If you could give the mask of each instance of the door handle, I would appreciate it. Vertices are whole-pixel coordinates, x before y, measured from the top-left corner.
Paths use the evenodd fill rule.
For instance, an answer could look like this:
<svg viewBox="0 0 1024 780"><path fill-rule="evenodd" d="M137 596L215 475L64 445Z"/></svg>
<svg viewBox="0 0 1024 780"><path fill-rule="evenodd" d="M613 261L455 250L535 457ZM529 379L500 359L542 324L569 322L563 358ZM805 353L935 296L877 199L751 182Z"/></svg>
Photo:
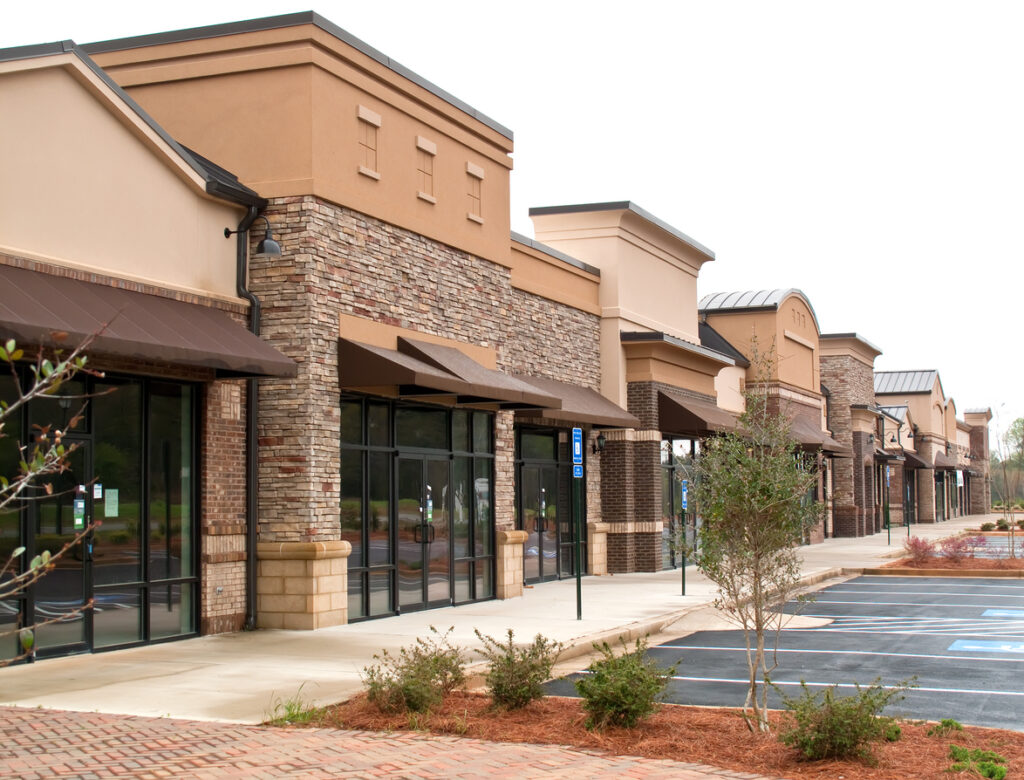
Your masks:
<svg viewBox="0 0 1024 780"><path fill-rule="evenodd" d="M434 542L436 538L436 528L432 525L427 526L428 530L428 537L427 539L428 543Z"/></svg>
<svg viewBox="0 0 1024 780"><path fill-rule="evenodd" d="M418 525L413 527L413 541L417 543L422 543L422 531L423 525Z"/></svg>

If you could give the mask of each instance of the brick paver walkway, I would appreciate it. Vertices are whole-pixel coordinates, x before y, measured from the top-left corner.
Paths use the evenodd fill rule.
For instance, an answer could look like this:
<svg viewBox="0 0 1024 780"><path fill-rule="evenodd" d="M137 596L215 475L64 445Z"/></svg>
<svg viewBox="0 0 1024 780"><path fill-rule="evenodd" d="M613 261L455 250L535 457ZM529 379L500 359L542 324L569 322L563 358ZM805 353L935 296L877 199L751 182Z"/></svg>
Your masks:
<svg viewBox="0 0 1024 780"><path fill-rule="evenodd" d="M600 777L704 779L743 778L755 780L758 776L663 760L610 756L554 746L494 743L481 740L431 736L404 732L391 734L323 729L287 729L38 709L0 708L0 777L35 778L69 777L80 778L278 778L379 777L400 778L551 777L594 778Z"/></svg>

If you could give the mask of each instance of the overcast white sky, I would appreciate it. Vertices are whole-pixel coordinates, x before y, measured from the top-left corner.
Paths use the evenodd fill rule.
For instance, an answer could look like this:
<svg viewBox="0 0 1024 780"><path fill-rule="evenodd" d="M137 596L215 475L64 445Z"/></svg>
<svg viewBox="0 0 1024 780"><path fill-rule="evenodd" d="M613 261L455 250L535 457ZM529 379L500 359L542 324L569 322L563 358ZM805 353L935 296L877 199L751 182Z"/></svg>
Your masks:
<svg viewBox="0 0 1024 780"><path fill-rule="evenodd" d="M990 405L1004 424L1024 413L1024 356L1019 335L1024 299L1024 144L1024 4L1016 2L871 2L678 1L518 0L510 3L390 0L355 3L330 0L115 2L4 2L0 8L0 47L67 39L80 43L306 10L318 13L515 131L512 229L532 236L528 207L629 199L716 251L717 259L700 273L699 292L796 286L807 293L824 332L857 332L884 351L875 366L881 370L937 368L958 409Z"/></svg>

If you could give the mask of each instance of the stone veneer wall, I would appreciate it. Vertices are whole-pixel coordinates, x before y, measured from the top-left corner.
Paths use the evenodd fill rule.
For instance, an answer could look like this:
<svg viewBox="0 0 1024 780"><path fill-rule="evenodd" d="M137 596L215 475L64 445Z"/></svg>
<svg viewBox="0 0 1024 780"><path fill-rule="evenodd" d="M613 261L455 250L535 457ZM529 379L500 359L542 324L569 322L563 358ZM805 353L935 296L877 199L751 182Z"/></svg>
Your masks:
<svg viewBox="0 0 1024 780"><path fill-rule="evenodd" d="M971 473L971 490L969 510L971 514L988 514L991 510L991 466L989 458L988 431L986 426L972 426L970 433L970 450L972 458Z"/></svg>
<svg viewBox="0 0 1024 780"><path fill-rule="evenodd" d="M853 436L850 405L871 405L875 403L873 368L849 355L829 355L820 357L821 382L829 391L829 413L827 422L835 440L854 450L854 458L833 458L834 535L841 537L861 536L872 532L874 521L870 514L868 501L873 498L873 472L869 469L866 481L863 463L866 456L873 463L873 447L869 447L865 436Z"/></svg>
<svg viewBox="0 0 1024 780"><path fill-rule="evenodd" d="M598 317L513 289L508 268L310 195L273 199L266 212L283 251L281 257L251 259L250 289L263 300L263 338L299 362L299 375L293 380L262 380L260 394L260 543L326 541L338 538L338 384L337 361L338 313L342 313L496 349L499 369L539 374L596 388L599 382ZM497 529L514 528L514 416L510 411L496 414L495 513Z"/></svg>

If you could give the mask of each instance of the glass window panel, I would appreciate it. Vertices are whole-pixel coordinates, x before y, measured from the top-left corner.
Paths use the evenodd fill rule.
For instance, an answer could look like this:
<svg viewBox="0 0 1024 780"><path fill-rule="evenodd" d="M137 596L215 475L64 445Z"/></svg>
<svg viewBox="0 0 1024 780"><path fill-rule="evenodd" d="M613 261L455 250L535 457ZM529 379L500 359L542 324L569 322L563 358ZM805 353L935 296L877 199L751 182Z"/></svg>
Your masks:
<svg viewBox="0 0 1024 780"><path fill-rule="evenodd" d="M0 475L12 480L18 473L19 456L18 443L21 438L23 417L21 407L8 415L4 421L3 432L5 438L0 438ZM13 503L0 510L0 565L7 562L14 549L21 545L20 512L18 506ZM13 377L3 375L0 379L0 399L9 404L17 398ZM7 580L20 569L22 562L19 560L13 570L2 575L3 580ZM5 657L2 645L0 646L0 658ZM4 617L6 613L0 609L0 618ZM7 639L0 639L1 643Z"/></svg>
<svg viewBox="0 0 1024 780"><path fill-rule="evenodd" d="M454 493L452 530L455 558L461 558L473 555L470 545L470 535L472 508L471 497L473 493L473 487L471 483L472 459L465 457L455 457L454 462Z"/></svg>
<svg viewBox="0 0 1024 780"><path fill-rule="evenodd" d="M475 471L474 485L475 517L474 542L476 555L494 555L492 501L493 484L492 467L492 461L488 459L476 459L474 467Z"/></svg>
<svg viewBox="0 0 1024 780"><path fill-rule="evenodd" d="M493 559L483 559L475 561L476 593L476 599L480 600L494 597L493 570Z"/></svg>
<svg viewBox="0 0 1024 780"><path fill-rule="evenodd" d="M357 400L343 400L340 404L340 442L359 445L363 443L362 432L362 402Z"/></svg>
<svg viewBox="0 0 1024 780"><path fill-rule="evenodd" d="M399 446L440 449L448 448L448 415L446 410L408 407L400 407L395 410L396 441Z"/></svg>
<svg viewBox="0 0 1024 780"><path fill-rule="evenodd" d="M194 576L193 556L192 477L192 389L187 386L155 382L150 389L149 430L150 435L149 458L149 579L161 579Z"/></svg>
<svg viewBox="0 0 1024 780"><path fill-rule="evenodd" d="M348 618L350 621L365 616L363 596L363 581L365 576L365 572L350 572L348 576Z"/></svg>
<svg viewBox="0 0 1024 780"><path fill-rule="evenodd" d="M455 451L471 451L472 446L470 434L470 413L465 410L455 410L453 413L452 423L453 429L453 438L452 449Z"/></svg>
<svg viewBox="0 0 1024 780"><path fill-rule="evenodd" d="M155 585L150 588L150 639L156 639L195 632L193 613L194 595L194 585L190 583L176 583L164 585Z"/></svg>
<svg viewBox="0 0 1024 780"><path fill-rule="evenodd" d="M556 460L556 440L553 432L540 432L522 431L520 437L520 457L525 460Z"/></svg>
<svg viewBox="0 0 1024 780"><path fill-rule="evenodd" d="M370 592L370 614L374 616L388 614L394 611L392 604L392 570L371 570L368 575Z"/></svg>
<svg viewBox="0 0 1024 780"><path fill-rule="evenodd" d="M81 434L88 433L87 417L88 405L85 396L87 392L85 382L79 379L75 379L62 384L59 393L52 396L40 396L30 404L30 425L32 431L37 428L54 427L66 430L73 417L79 413L83 414L82 420L78 422L73 431Z"/></svg>
<svg viewBox="0 0 1024 780"><path fill-rule="evenodd" d="M454 601L457 603L468 601L472 599L471 590L471 564L467 561L454 564L455 584L455 592Z"/></svg>
<svg viewBox="0 0 1024 780"><path fill-rule="evenodd" d="M390 427L390 408L387 403L373 402L368 402L368 409L369 445L374 446L391 446Z"/></svg>
<svg viewBox="0 0 1024 780"><path fill-rule="evenodd" d="M142 385L137 382L96 382L91 402L94 434L94 517L102 522L94 533L93 573L95 585L136 582L142 579L141 530L142 474Z"/></svg>
<svg viewBox="0 0 1024 780"><path fill-rule="evenodd" d="M485 412L474 412L473 419L473 451L483 453L493 453L492 415Z"/></svg>
<svg viewBox="0 0 1024 780"><path fill-rule="evenodd" d="M368 456L369 460L369 480L368 537L369 541L368 562L370 566L388 564L392 562L390 524L391 465L392 459L391 453L379 452L370 452Z"/></svg>
<svg viewBox="0 0 1024 780"><path fill-rule="evenodd" d="M6 600L0 602L0 661L8 660L20 654L17 635L9 633L19 628L21 624L21 600Z"/></svg>
<svg viewBox="0 0 1024 780"><path fill-rule="evenodd" d="M109 589L105 588L96 591L93 613L94 644L97 648L141 641L142 637L142 603L140 590L136 588L125 588Z"/></svg>
<svg viewBox="0 0 1024 780"><path fill-rule="evenodd" d="M362 536L363 520L362 504L363 466L363 451L359 450L341 449L340 454L340 478L339 482L340 500L340 539L350 542L352 549L348 562L349 567L357 569L365 565Z"/></svg>
<svg viewBox="0 0 1024 780"><path fill-rule="evenodd" d="M575 570L573 567L574 555L574 545L570 544L562 544L560 547L560 573L563 577L575 575Z"/></svg>

